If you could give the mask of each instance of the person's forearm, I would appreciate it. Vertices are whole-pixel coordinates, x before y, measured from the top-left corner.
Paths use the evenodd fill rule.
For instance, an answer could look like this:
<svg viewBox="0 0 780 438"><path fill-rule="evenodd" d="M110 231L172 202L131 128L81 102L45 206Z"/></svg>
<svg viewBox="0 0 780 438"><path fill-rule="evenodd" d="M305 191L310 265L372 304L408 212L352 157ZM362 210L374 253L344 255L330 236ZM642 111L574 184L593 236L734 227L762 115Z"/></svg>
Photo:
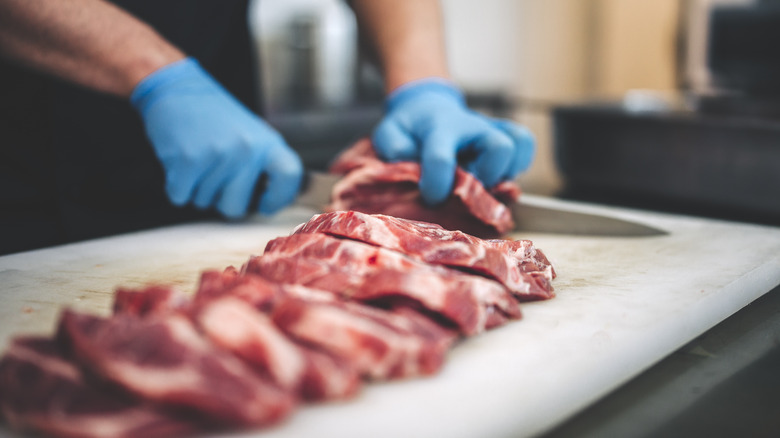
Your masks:
<svg viewBox="0 0 780 438"><path fill-rule="evenodd" d="M3 56L25 65L96 90L120 96L129 96L136 84L147 75L161 67L185 57L183 53L165 40L149 26L117 7L102 0L0 0L0 52Z"/></svg>
<svg viewBox="0 0 780 438"><path fill-rule="evenodd" d="M385 87L388 92L409 81L433 76L449 78L443 36L441 9L438 0L351 0L351 4L357 16L362 33L369 41L379 60L385 80Z"/></svg>

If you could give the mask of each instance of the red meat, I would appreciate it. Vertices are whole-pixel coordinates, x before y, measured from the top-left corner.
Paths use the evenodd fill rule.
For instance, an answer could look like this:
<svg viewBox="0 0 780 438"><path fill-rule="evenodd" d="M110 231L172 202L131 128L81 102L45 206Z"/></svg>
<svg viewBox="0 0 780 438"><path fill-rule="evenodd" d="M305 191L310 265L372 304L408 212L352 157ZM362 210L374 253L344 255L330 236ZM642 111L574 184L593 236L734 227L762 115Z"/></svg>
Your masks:
<svg viewBox="0 0 780 438"><path fill-rule="evenodd" d="M71 343L75 356L96 375L118 385L144 399L168 406L188 409L202 413L216 422L235 425L263 425L277 422L288 414L294 406L292 397L263 379L238 359L224 351L216 348L202 338L190 321L183 315L174 313L160 317L139 318L129 314L116 314L107 319L65 310L60 321L60 331Z"/></svg>
<svg viewBox="0 0 780 438"><path fill-rule="evenodd" d="M331 166L331 172L345 174L344 178L334 187L328 211L344 211L353 210L371 214L381 214L414 220L436 223L450 230L458 230L481 237L498 237L511 230L514 225L510 211L502 202L516 202L521 192L513 182L505 182L495 187L492 194L475 177L461 168L457 168L452 194L443 204L432 207L426 206L421 197L418 186L420 178L420 164L415 162L385 163L378 159L368 141L362 140L339 156Z"/></svg>
<svg viewBox="0 0 780 438"><path fill-rule="evenodd" d="M534 248L530 241L509 244L502 241L483 240L457 231L450 231L434 224L411 221L384 215L372 215L352 211L348 212L334 212L318 215L296 228L295 233L322 233L356 240L399 252L426 263L441 265L481 274L500 282L520 300L544 299L552 297L552 267L542 253Z"/></svg>
<svg viewBox="0 0 780 438"><path fill-rule="evenodd" d="M440 369L447 351L457 336L454 332L440 327L425 317L408 309L393 312L362 305L358 303L336 300L310 301L288 295L274 310L273 318L277 325L295 339L342 358L357 368L363 376L373 379L386 379L431 374Z"/></svg>
<svg viewBox="0 0 780 438"><path fill-rule="evenodd" d="M193 433L198 430L196 424L176 417L145 401L139 400L110 387L88 380L80 368L70 359L68 350L61 344L52 339L32 337L14 339L0 362L0 412L11 426L19 430L31 430L59 437L101 438L144 437L170 437Z"/></svg>
<svg viewBox="0 0 780 438"><path fill-rule="evenodd" d="M330 291L351 299L388 304L411 302L454 323L464 334L472 335L510 319L520 318L519 306L505 287L492 280L439 266L430 265L406 256L398 252L346 239L339 239L320 233L304 233L275 239L268 243L263 256L251 258L245 268L246 272L260 275L272 281L301 284L312 288Z"/></svg>

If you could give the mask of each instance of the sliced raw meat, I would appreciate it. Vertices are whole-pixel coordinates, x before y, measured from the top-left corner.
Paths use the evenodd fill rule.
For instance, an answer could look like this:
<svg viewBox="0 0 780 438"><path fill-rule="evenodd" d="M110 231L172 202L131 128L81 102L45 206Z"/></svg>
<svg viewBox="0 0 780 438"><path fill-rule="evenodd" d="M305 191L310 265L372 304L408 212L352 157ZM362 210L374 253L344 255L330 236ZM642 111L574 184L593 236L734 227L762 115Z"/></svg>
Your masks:
<svg viewBox="0 0 780 438"><path fill-rule="evenodd" d="M241 361L228 353L213 346L200 336L190 321L182 314L174 313L161 317L139 318L129 314L116 314L106 319L65 310L60 321L60 331L70 342L75 355L83 366L87 367L97 375L145 399L166 405L195 410L218 422L233 425L263 425L276 422L288 414L295 404L292 397L264 380Z"/></svg>
<svg viewBox="0 0 780 438"><path fill-rule="evenodd" d="M274 322L287 333L301 342L315 346L342 358L354 366L367 378L378 379L400 378L434 373L440 369L447 351L457 337L456 333L438 326L422 315L415 313L410 309L401 310L396 313L351 302L335 300L329 301L309 301L289 296L282 299L273 313Z"/></svg>
<svg viewBox="0 0 780 438"><path fill-rule="evenodd" d="M354 210L372 214L383 214L415 220L437 223L448 229L461 231L481 237L498 237L511 230L514 225L510 210L490 194L474 176L458 167L456 172L453 193L444 203L431 207L425 205L419 191L420 165L412 162L384 163L379 162L362 166L350 172L334 186L331 203L325 210L332 211L341 211Z"/></svg>
<svg viewBox="0 0 780 438"><path fill-rule="evenodd" d="M379 303L404 303L410 300L421 305L426 311L437 313L456 323L464 335L471 335L503 325L511 320L520 318L521 314L517 304L502 286L492 281L473 276L455 276L449 277L433 276L426 272L414 271L409 272L388 270L377 270L366 276L364 286L351 297L364 301Z"/></svg>
<svg viewBox="0 0 780 438"><path fill-rule="evenodd" d="M302 347L307 359L307 364L299 391L303 398L311 401L341 399L347 398L357 393L362 386L359 371L346 360L309 347Z"/></svg>
<svg viewBox="0 0 780 438"><path fill-rule="evenodd" d="M186 296L178 290L170 286L156 285L152 285L139 290L124 288L118 288L114 296L113 313L126 313L141 317L161 313L167 313L174 309L183 308L188 305L188 300Z"/></svg>
<svg viewBox="0 0 780 438"><path fill-rule="evenodd" d="M528 272L537 271L544 271L550 280L554 279L556 276L555 272L551 264L543 252L535 247L532 241L528 240L489 239L484 241L485 244L494 248L505 251L512 255L518 260L521 267Z"/></svg>
<svg viewBox="0 0 780 438"><path fill-rule="evenodd" d="M550 263L541 251L535 248L531 240L491 239L484 239L456 230L446 229L437 224L423 221L408 220L401 218L376 214L372 216L386 216L390 222L397 221L394 225L401 231L407 228L422 237L434 240L464 242L476 246L483 246L495 248L505 252L516 259L519 264L524 265L532 264L534 270L546 270L550 268ZM296 231L309 232L319 231L318 227L323 226L322 231L329 228L339 229L333 224L318 224L313 219L296 227ZM400 246L408 246L412 244L391 243L396 237L389 235L383 235L379 246L392 247L389 245ZM322 215L325 221L336 216ZM364 234L365 230L360 230L357 235ZM356 233L348 229L345 233ZM337 212L332 212L337 215L343 213ZM555 276L552 271L551 278Z"/></svg>
<svg viewBox="0 0 780 438"><path fill-rule="evenodd" d="M122 295L117 295L115 308L140 316L152 314L159 315L169 312L181 312L193 319L198 327L211 342L241 358L284 390L297 393L306 400L345 398L357 392L361 384L358 372L343 361L298 344L287 338L272 322L267 314L281 290L280 285L271 283L261 277L252 275L240 276L235 269L229 268L221 272L212 270L204 271L194 300L182 302L167 299L169 288L161 287L149 287L139 290L121 289ZM154 313L137 311L151 306L132 306L126 304L153 303Z"/></svg>
<svg viewBox="0 0 780 438"><path fill-rule="evenodd" d="M361 140L341 154L331 166L330 171L346 175L333 189L329 211L343 211L354 210L372 214L376 213L439 224L448 229L461 231L483 237L498 237L512 229L514 225L509 209L503 203L516 202L520 194L520 188L513 182L505 182L498 185L491 191L486 190L479 180L461 168L457 168L452 194L444 203L431 208L424 204L419 191L420 165L415 162L386 163L378 159L368 140Z"/></svg>
<svg viewBox="0 0 780 438"><path fill-rule="evenodd" d="M281 291L278 284L272 283L258 276L246 275L239 275L237 271L231 268L222 272L211 270L202 273L199 285L194 300L196 306L226 296L237 297L251 305L258 310L269 311Z"/></svg>
<svg viewBox="0 0 780 438"><path fill-rule="evenodd" d="M521 300L544 299L552 297L551 272L549 262L542 267L530 252L535 250L532 245L523 247L524 251L520 254L508 245L501 247L493 241L486 241L472 236L458 238L461 232L447 230L435 224L425 223L383 215L371 215L354 211L319 214L295 229L294 233L322 233L356 240L400 252L430 264L447 266L481 274L499 281Z"/></svg>
<svg viewBox="0 0 780 438"><path fill-rule="evenodd" d="M258 365L277 383L283 388L289 390L296 390L300 383L306 366L306 359L300 349L280 332L267 315L259 312L249 304L237 297L227 296L210 301L197 312L196 320L203 331L212 342L253 364Z"/></svg>
<svg viewBox="0 0 780 438"><path fill-rule="evenodd" d="M351 299L378 302L391 305L398 302L415 302L430 312L443 316L458 326L462 333L471 335L495 326L497 321L502 321L498 316L513 319L520 318L520 307L505 287L492 280L439 266L430 265L408 257L398 252L351 240L335 238L321 233L304 233L275 239L269 242L263 256L251 258L245 268L246 272L260 275L272 281L294 283L332 292Z"/></svg>
<svg viewBox="0 0 780 438"><path fill-rule="evenodd" d="M358 370L361 374L377 377L386 376L386 371L362 364L360 369L342 352L310 342L299 344L288 343L300 346L302 357L273 361L267 359L275 355L269 352L269 345L281 345L284 341L280 338L270 343L265 340L272 329L264 322L255 321L263 317L252 316L246 307L239 311L237 303L231 302L235 315L217 314L212 310L213 329L205 329L212 336L223 339L227 337L234 339L219 343L242 357L242 351L249 351L256 355L247 359L269 369L268 362L277 362L279 367L303 361L301 394L309 400L343 398L356 392L360 384ZM346 305L350 310L352 319L359 318L391 318L386 312L382 313L357 303L344 304L334 294L297 285L271 283L261 277L248 273L240 277L212 272L204 273L198 297L207 295L213 299L206 304L207 309L217 303L223 310L227 307L219 302L240 299L254 306L275 310L279 303L294 300L305 305L334 306L343 309ZM443 328L414 312L403 329L429 340L439 348L434 351L446 351L446 346L456 336L453 332ZM239 321L254 321L243 323L242 334L230 335L235 329L221 329L229 319L231 325ZM287 351L278 357L294 355L289 345L278 348ZM249 344L258 340L258 346L241 345L242 342ZM400 326L401 321L393 316L395 324ZM391 350L399 348L392 344L387 348ZM413 369L404 372L417 372ZM204 326L210 326L207 320ZM399 374L392 377L404 377ZM397 352L390 353L399 356Z"/></svg>
<svg viewBox="0 0 780 438"><path fill-rule="evenodd" d="M14 339L0 362L0 411L12 428L19 430L31 430L59 437L103 438L126 437L161 437L180 436L198 431L195 425L169 415L145 402L137 400L115 390L87 380L80 369L68 357L67 350L55 341L47 338L29 337Z"/></svg>
<svg viewBox="0 0 780 438"><path fill-rule="evenodd" d="M199 325L212 342L233 353L250 363L259 367L273 381L286 390L293 391L310 400L345 398L355 393L360 387L359 376L356 371L340 361L330 358L325 355L298 345L285 336L267 315L258 311L250 304L236 296L226 295L209 302L200 307L196 317Z"/></svg>

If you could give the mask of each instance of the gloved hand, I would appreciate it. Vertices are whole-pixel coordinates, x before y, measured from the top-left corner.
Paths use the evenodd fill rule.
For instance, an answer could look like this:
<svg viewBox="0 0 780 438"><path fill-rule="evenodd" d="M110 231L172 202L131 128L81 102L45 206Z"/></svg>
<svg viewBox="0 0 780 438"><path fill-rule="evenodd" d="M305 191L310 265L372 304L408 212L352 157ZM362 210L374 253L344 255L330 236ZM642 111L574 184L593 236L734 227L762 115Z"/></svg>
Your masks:
<svg viewBox="0 0 780 438"><path fill-rule="evenodd" d="M237 218L244 216L247 212L256 183L262 174L267 175L267 181L259 203L259 212L266 214L274 213L291 202L299 192L303 167L300 159L273 128L251 112L218 83L191 57L159 69L141 81L134 90L130 98L132 104L141 114L147 134L166 172L166 191L171 202L176 205L191 203L200 208L214 207L226 217Z"/></svg>
<svg viewBox="0 0 780 438"><path fill-rule="evenodd" d="M453 188L455 171L459 158L467 157L472 158L462 166L474 175L488 188L504 180L512 179L530 166L534 152L534 139L529 130L508 120L491 119L467 108L462 93L449 82L438 78L429 78L408 83L398 88L389 95L386 102L386 116L373 132L372 141L379 156L388 161L421 161L420 190L425 201L430 204L436 204L446 200Z"/></svg>

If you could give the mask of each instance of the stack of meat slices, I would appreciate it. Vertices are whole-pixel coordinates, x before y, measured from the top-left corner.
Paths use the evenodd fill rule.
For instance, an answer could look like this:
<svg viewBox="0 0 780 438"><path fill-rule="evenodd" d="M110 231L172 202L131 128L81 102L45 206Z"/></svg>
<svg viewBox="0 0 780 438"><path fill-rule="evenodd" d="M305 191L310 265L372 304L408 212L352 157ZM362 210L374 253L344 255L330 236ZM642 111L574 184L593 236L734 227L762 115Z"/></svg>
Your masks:
<svg viewBox="0 0 780 438"><path fill-rule="evenodd" d="M212 430L262 427L280 422L302 403L354 397L363 383L435 374L442 367L448 350L463 336L471 336L521 317L519 302L551 298L554 272L546 257L528 241L486 240L431 224L351 211L324 213L299 226L291 235L271 240L261 256L251 257L242 268L203 272L195 295L188 296L170 287L155 285L139 290L117 289L111 317L101 317L63 310L55 337L21 337L14 340L0 362L0 412L12 428L68 437L147 437L185 435Z"/></svg>

